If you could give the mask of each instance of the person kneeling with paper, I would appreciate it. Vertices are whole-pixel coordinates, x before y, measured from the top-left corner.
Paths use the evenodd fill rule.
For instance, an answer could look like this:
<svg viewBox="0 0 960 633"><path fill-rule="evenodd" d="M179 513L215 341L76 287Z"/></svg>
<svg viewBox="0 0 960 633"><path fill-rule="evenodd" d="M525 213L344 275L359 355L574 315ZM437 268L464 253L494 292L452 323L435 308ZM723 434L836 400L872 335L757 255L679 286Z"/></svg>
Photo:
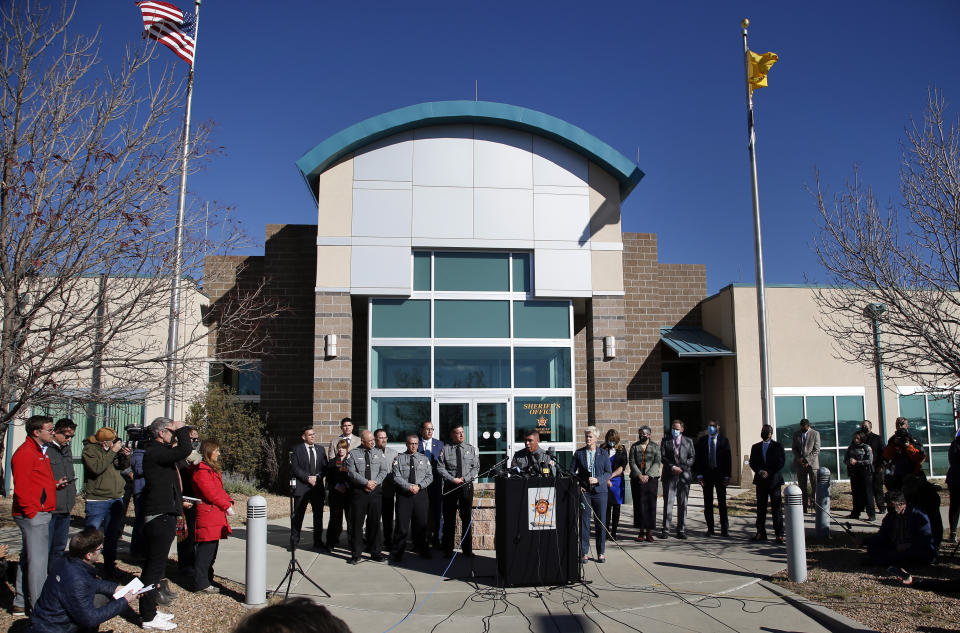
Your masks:
<svg viewBox="0 0 960 633"><path fill-rule="evenodd" d="M113 598L123 587L97 577L95 565L103 550L104 533L89 526L73 536L69 543L69 556L59 559L51 569L32 614L30 622L30 633L71 633L75 631L96 631L100 624L124 612L136 595L135 590Z"/></svg>

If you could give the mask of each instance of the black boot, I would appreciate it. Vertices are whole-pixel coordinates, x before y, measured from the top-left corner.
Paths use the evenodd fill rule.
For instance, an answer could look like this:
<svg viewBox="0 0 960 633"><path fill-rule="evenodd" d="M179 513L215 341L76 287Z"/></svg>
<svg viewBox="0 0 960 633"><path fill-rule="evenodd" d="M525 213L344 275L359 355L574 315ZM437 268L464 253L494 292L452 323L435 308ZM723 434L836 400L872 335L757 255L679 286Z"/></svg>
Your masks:
<svg viewBox="0 0 960 633"><path fill-rule="evenodd" d="M172 604L176 599L176 595L170 588L167 579L162 579L157 585L157 601L159 604L166 605Z"/></svg>

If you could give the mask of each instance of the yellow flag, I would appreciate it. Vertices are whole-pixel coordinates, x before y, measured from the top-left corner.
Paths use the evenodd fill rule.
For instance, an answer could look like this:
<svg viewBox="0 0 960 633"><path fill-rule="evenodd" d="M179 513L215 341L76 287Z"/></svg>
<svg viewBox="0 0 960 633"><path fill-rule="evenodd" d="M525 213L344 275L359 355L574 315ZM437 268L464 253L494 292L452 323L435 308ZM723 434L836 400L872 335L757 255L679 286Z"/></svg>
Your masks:
<svg viewBox="0 0 960 633"><path fill-rule="evenodd" d="M749 61L748 80L751 92L756 88L767 87L767 75L770 69L778 60L778 55L772 52L768 52L762 55L753 52L748 50Z"/></svg>

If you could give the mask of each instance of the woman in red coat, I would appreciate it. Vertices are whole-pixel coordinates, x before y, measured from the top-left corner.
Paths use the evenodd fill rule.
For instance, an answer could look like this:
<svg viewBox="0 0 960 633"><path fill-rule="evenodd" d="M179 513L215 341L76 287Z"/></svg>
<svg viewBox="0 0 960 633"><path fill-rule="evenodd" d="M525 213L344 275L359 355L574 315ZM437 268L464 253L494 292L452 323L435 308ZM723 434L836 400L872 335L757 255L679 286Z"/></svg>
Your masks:
<svg viewBox="0 0 960 633"><path fill-rule="evenodd" d="M221 474L222 468L219 462L220 446L215 439L206 439L201 443L200 452L203 458L193 473L193 485L195 493L201 500L196 512L196 560L194 568L194 592L218 593L219 589L211 584L213 580L213 566L218 550L219 540L224 539L232 532L226 516L234 514L233 501L224 489Z"/></svg>

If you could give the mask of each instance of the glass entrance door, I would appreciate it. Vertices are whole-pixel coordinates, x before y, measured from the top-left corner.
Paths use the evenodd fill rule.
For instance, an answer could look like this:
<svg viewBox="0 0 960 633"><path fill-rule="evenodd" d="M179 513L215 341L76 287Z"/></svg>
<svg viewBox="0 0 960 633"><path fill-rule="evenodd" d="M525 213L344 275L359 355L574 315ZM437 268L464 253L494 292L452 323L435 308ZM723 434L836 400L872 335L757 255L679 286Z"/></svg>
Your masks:
<svg viewBox="0 0 960 633"><path fill-rule="evenodd" d="M477 447L480 458L480 473L483 474L498 462L508 457L509 419L509 398L483 398L437 398L434 403L434 418L438 432L437 438L447 443L452 429L461 424L464 428L467 442ZM480 478L480 482L493 480L489 476Z"/></svg>

